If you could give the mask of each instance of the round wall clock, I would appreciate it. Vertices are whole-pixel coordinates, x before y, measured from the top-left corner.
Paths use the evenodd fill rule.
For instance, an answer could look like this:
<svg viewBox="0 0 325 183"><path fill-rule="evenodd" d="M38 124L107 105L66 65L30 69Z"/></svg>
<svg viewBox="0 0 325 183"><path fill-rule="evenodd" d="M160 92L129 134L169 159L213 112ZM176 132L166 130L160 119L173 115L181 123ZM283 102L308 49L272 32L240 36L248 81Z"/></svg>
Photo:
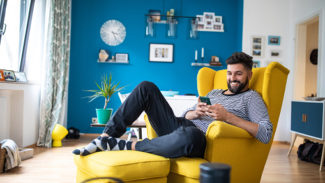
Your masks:
<svg viewBox="0 0 325 183"><path fill-rule="evenodd" d="M116 46L122 43L124 40L126 36L126 30L124 26L120 21L116 20L107 20L102 26L100 30L101 39L107 44L111 46Z"/></svg>

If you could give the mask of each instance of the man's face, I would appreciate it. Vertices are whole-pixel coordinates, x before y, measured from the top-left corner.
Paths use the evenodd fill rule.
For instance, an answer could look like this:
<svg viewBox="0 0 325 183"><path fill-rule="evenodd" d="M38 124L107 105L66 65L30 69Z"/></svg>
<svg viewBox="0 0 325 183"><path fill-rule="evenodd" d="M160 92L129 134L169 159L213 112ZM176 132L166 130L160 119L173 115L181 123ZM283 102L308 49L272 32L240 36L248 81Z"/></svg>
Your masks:
<svg viewBox="0 0 325 183"><path fill-rule="evenodd" d="M248 89L249 82L250 78L251 80L252 72L244 67L244 65L239 63L240 64L228 64L227 67L227 81L228 89L232 94L236 94L246 90Z"/></svg>

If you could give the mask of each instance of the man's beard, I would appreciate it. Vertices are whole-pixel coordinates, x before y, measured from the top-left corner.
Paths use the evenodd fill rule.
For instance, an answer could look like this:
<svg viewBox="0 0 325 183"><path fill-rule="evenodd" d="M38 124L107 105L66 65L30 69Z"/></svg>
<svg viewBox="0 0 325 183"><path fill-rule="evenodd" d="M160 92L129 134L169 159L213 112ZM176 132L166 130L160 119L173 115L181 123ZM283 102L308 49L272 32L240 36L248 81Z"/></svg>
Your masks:
<svg viewBox="0 0 325 183"><path fill-rule="evenodd" d="M247 84L248 86L248 77L247 77L245 82L244 83L240 83L242 82L236 80L232 81L230 81L228 80L227 84L228 88L232 93L237 94L241 92L246 86ZM231 82L235 82L239 83L239 86L237 87L231 87Z"/></svg>

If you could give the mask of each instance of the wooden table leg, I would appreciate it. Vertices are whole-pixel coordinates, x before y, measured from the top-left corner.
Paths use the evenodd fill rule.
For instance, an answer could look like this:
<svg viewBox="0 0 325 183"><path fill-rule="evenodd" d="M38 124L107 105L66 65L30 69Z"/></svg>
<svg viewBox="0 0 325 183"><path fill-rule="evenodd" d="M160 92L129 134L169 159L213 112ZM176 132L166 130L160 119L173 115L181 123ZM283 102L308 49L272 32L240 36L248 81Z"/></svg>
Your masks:
<svg viewBox="0 0 325 183"><path fill-rule="evenodd" d="M291 142L289 150L287 156L291 155L290 154L294 144L297 137L297 134L295 133L293 133L293 140Z"/></svg>
<svg viewBox="0 0 325 183"><path fill-rule="evenodd" d="M325 141L323 143L322 154L321 158L320 167L319 171L322 171L322 169L324 161L324 157L325 145L324 143Z"/></svg>
<svg viewBox="0 0 325 183"><path fill-rule="evenodd" d="M142 139L142 128L139 127L138 130L139 128L139 139Z"/></svg>

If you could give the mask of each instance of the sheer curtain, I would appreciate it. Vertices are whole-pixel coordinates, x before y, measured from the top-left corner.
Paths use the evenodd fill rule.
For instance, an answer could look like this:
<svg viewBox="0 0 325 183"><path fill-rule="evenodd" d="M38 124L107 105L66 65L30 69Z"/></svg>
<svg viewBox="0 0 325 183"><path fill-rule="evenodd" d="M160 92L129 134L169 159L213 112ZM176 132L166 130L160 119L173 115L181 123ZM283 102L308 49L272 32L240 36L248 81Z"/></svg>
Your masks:
<svg viewBox="0 0 325 183"><path fill-rule="evenodd" d="M69 76L70 41L71 4L71 0L50 0L47 7L49 11L48 25L48 29L45 33L45 37L46 39L44 47L46 48L43 60L44 60L43 73L41 78L45 78L41 82L40 122L39 129L39 137L37 143L38 146L51 147L51 133L55 124L63 124L66 112L66 108Z"/></svg>

